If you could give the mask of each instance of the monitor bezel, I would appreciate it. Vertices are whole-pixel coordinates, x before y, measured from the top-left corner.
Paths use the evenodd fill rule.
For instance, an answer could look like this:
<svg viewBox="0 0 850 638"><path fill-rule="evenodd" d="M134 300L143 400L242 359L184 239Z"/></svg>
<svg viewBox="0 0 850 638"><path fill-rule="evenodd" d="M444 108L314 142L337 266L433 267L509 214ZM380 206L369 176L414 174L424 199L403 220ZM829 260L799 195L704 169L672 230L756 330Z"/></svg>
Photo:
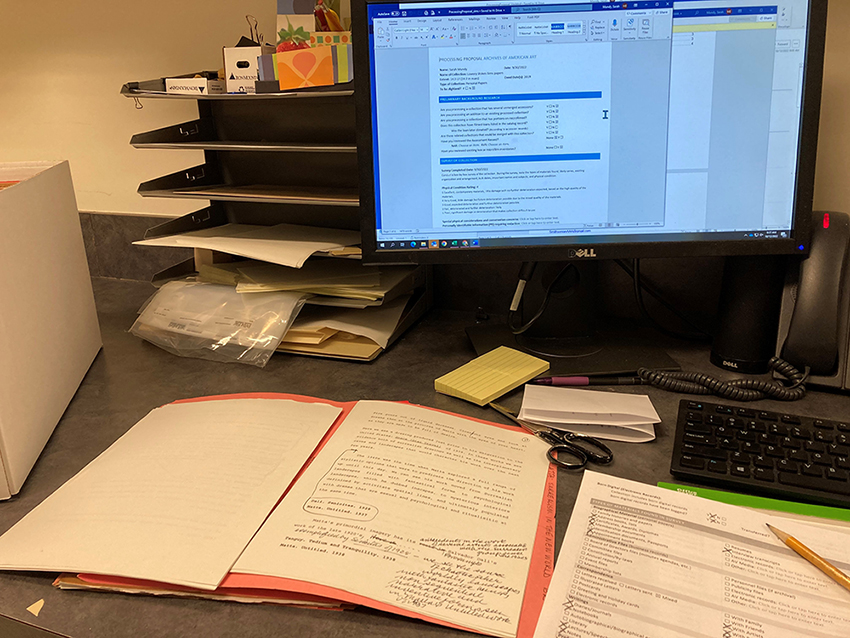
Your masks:
<svg viewBox="0 0 850 638"><path fill-rule="evenodd" d="M398 4L398 0L352 0L353 57L355 69L355 98L360 199L360 216L362 259L366 264L425 264L522 261L564 261L580 259L614 259L633 258L791 254L808 254L814 194L814 187L827 17L827 0L810 0L807 31L802 100L802 122L798 152L792 228L788 238L730 240L720 239L671 241L598 242L584 235L580 241L555 245L432 249L428 248L377 250L374 181L371 70L367 16L367 5ZM460 3L469 0L451 0Z"/></svg>

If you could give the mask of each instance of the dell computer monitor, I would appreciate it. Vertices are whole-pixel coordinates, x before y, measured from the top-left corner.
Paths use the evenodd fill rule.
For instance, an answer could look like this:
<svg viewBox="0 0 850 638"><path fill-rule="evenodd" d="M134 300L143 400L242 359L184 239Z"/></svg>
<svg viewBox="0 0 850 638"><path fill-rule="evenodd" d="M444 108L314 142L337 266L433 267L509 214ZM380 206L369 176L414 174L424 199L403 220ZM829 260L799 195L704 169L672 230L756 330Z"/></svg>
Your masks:
<svg viewBox="0 0 850 638"><path fill-rule="evenodd" d="M354 0L353 7L364 260L384 263L558 260L673 256L806 253L808 244L826 20L826 0L648 0L616 2L565 0L459 0L424 2Z"/></svg>

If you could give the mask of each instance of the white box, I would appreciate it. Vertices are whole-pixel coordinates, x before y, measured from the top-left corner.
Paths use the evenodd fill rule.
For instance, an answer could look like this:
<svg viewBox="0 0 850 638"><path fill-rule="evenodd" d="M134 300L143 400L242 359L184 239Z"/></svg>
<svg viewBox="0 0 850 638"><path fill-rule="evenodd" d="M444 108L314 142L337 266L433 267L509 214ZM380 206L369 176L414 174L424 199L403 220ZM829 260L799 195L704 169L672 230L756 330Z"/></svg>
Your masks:
<svg viewBox="0 0 850 638"><path fill-rule="evenodd" d="M68 405L102 344L69 165L64 162L0 163L0 182L20 181L0 191L0 304L0 475L0 498L8 498L18 492Z"/></svg>
<svg viewBox="0 0 850 638"><path fill-rule="evenodd" d="M223 94L227 91L223 80L214 80L201 77L193 77L191 78L165 78L165 84L166 92L171 94L198 95L208 95Z"/></svg>
<svg viewBox="0 0 850 638"><path fill-rule="evenodd" d="M259 77L258 66L258 56L274 53L276 48L268 44L261 46L237 47L223 47L223 54L227 93L256 93L255 84Z"/></svg>

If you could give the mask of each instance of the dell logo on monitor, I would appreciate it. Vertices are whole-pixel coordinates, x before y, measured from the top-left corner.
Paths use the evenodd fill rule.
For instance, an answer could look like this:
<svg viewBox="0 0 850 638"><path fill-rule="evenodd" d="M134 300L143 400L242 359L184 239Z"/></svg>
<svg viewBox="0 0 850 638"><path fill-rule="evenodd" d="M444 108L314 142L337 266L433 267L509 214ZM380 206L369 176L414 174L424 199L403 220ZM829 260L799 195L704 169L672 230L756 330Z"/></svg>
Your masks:
<svg viewBox="0 0 850 638"><path fill-rule="evenodd" d="M593 258L597 256L594 249L571 249L569 252L569 258Z"/></svg>

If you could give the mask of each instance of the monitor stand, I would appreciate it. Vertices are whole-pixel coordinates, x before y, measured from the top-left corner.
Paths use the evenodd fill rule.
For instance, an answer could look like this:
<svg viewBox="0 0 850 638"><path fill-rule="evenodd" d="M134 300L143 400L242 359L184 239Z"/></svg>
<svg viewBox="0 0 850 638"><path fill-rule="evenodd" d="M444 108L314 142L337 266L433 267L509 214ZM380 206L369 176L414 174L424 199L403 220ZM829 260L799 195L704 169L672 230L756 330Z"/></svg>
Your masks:
<svg viewBox="0 0 850 638"><path fill-rule="evenodd" d="M466 332L477 354L480 355L504 344L546 360L550 363L549 374L561 376L579 375L583 376L624 375L634 374L641 367L660 370L680 370L679 365L660 348L641 336L631 323L600 325L598 318L599 262L571 263L541 263L526 287L521 310L522 320L517 324L523 324L536 313L545 296L545 288L552 284L551 294L545 310L536 322L522 334L514 335L506 325L478 325L467 328Z"/></svg>

